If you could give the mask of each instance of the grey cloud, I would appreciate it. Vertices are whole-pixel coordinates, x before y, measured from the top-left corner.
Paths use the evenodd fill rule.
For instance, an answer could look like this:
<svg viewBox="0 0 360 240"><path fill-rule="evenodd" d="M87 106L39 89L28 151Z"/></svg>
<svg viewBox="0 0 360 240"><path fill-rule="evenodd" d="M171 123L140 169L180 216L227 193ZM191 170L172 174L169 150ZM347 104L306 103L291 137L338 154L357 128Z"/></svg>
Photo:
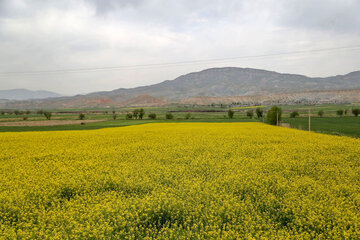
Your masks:
<svg viewBox="0 0 360 240"><path fill-rule="evenodd" d="M258 55L307 49L326 48L358 44L360 40L359 31L359 1L309 0L176 0L54 0L0 0L0 63L3 71L22 71L115 66L203 59L222 58L249 55ZM150 84L173 78L181 74L209 67L224 66L250 67L319 76L326 76L355 70L360 64L357 51L351 53L333 54L334 61L327 55L306 56L281 59L258 59L220 63L127 71L68 74L56 74L29 76L20 76L5 78L0 74L0 88L23 87L52 90L70 94Z"/></svg>
<svg viewBox="0 0 360 240"><path fill-rule="evenodd" d="M243 7L244 0L227 0L225 5L223 1L215 0L183 0L179 1L173 0L169 0L165 1L161 0L135 0L131 1L123 0L118 1L112 0L103 1L99 0L86 0L86 2L91 4L95 9L97 15L111 17L120 21L125 21L140 22L147 25L151 24L155 25L159 25L167 27L173 31L180 31L193 28L202 25L233 18L237 16L241 16Z"/></svg>
<svg viewBox="0 0 360 240"><path fill-rule="evenodd" d="M44 10L53 9L59 9L66 10L71 8L73 1L69 0L64 0L60 1L54 0L45 0L47 1L39 0L20 0L16 1L8 0L0 0L0 18L26 18L31 17L40 12Z"/></svg>
<svg viewBox="0 0 360 240"><path fill-rule="evenodd" d="M241 25L251 23L255 18L262 17L266 14L269 15L267 21L272 22L278 25L291 28L312 29L323 31L330 31L342 33L360 33L360 1L356 0L273 0L269 1L255 0L250 1L246 0L229 0L225 1L217 0L145 0L85 0L95 7L97 13L101 15L111 15L113 18L125 21L141 22L144 24L156 24L165 26L174 31L183 31L197 29L203 25L230 22Z"/></svg>
<svg viewBox="0 0 360 240"><path fill-rule="evenodd" d="M290 27L294 27L306 29L311 29L344 33L360 33L360 1L356 0L315 0L299 0L295 1L284 1L281 14L279 16L279 24Z"/></svg>
<svg viewBox="0 0 360 240"><path fill-rule="evenodd" d="M245 24L255 19L246 19L246 15L255 18L259 15L263 15L266 10L269 15L269 20L281 26L292 28L313 29L326 31L345 32L360 32L360 1L356 0L273 0L268 1L256 0L229 0L225 1L217 0L110 0L87 0L79 1L65 0L61 1L53 0L24 0L16 1L0 0L0 18L8 18L17 17L26 18L47 9L60 9L66 11L82 4L92 7L97 15L102 16L110 15L112 19L123 21L141 22L144 24L155 24L165 26L174 31L191 29L206 24L215 24L219 22L232 22L238 24Z"/></svg>
<svg viewBox="0 0 360 240"><path fill-rule="evenodd" d="M143 0L96 0L86 0L86 2L87 2L94 5L97 14L102 15L106 14L113 11L117 9L121 9L131 7L136 7L143 3Z"/></svg>

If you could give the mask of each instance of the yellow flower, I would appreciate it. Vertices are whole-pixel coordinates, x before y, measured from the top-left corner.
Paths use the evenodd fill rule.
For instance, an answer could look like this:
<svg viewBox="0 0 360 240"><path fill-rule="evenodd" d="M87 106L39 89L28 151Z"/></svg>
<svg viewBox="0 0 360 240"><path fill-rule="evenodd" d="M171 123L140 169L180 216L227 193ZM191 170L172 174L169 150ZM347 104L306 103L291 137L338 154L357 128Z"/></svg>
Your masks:
<svg viewBox="0 0 360 240"><path fill-rule="evenodd" d="M0 237L6 239L203 239L327 239L360 239L360 174L360 139L319 134L255 123L158 123L116 128L82 131L65 131L0 133Z"/></svg>

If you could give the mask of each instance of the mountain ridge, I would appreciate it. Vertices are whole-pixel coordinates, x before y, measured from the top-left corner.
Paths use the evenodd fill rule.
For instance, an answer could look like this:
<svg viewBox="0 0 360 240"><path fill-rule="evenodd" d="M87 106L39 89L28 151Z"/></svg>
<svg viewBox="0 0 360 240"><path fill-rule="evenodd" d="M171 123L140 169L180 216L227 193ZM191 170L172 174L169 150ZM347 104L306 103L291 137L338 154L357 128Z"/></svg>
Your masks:
<svg viewBox="0 0 360 240"><path fill-rule="evenodd" d="M127 89L120 88L109 92L111 94L128 94L133 92L145 94L149 94L155 97L166 97L171 100L176 100L188 97L197 96L233 96L253 94L257 92L266 92L271 93L287 91L292 91L316 89L344 89L356 87L360 87L360 71L351 72L347 74L328 77L321 77L311 78L304 75L297 74L281 73L259 69L226 67L227 68L212 68L203 70L198 72L194 72L182 75L172 80L167 80L156 84ZM345 83L343 82L339 83L339 80L343 80L349 78L356 77L355 82ZM276 83L286 83L282 88ZM301 82L306 85L300 86ZM210 90L208 89L210 83Z"/></svg>
<svg viewBox="0 0 360 240"><path fill-rule="evenodd" d="M266 70L249 68L223 67L225 68L213 68L207 69L197 72L193 72L179 76L173 80L167 80L156 84L131 88L120 88L109 91L94 92L88 94L42 100L37 100L10 102L0 104L3 107L13 107L50 106L54 108L73 107L108 107L123 106L127 104L132 105L150 104L154 105L158 103L161 104L179 102L185 99L200 97L216 97L251 96L270 95L313 90L318 91L332 91L337 90L342 91L348 89L360 89L360 71L356 71L343 75L339 75L327 77L309 77L299 74L281 73ZM303 96L309 96L308 93Z"/></svg>

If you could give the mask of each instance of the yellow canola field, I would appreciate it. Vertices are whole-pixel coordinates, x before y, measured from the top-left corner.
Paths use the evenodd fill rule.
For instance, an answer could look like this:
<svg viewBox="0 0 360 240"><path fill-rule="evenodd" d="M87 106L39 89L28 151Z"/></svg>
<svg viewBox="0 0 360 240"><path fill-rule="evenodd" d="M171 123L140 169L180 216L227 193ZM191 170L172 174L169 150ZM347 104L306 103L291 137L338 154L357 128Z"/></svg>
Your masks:
<svg viewBox="0 0 360 240"><path fill-rule="evenodd" d="M260 108L264 108L268 106L258 105L260 106L252 106L238 107L234 107L230 109L251 109Z"/></svg>
<svg viewBox="0 0 360 240"><path fill-rule="evenodd" d="M71 131L0 133L0 239L307 239L360 239L360 140L346 137L331 136L284 128L275 127L259 123L161 123L84 131Z"/></svg>

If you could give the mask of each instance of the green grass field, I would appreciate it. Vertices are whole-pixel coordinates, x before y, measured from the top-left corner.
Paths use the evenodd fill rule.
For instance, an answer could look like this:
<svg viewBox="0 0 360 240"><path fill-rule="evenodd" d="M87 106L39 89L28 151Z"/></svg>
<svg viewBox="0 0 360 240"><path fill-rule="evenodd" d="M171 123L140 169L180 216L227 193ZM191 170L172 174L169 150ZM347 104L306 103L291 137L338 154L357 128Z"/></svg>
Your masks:
<svg viewBox="0 0 360 240"><path fill-rule="evenodd" d="M227 116L228 107L222 106L180 106L172 105L165 107L158 107L144 108L146 113L143 120L126 120L125 115L136 108L96 109L58 109L48 110L53 113L52 120L74 120L78 119L80 111L84 113L87 119L98 120L104 120L101 122L95 122L84 125L77 124L71 125L47 126L0 126L0 132L40 131L79 130L85 130L124 126L158 122L242 122L265 121L257 118L250 119L246 116L246 112L250 110L255 110L256 106L249 106L232 108L235 112L234 118L230 120ZM289 123L291 127L303 130L308 130L308 111L311 107L312 118L311 131L337 135L344 135L354 137L360 137L360 117L351 116L351 108L359 108L359 104L325 104L311 106L303 105L289 105L281 106L283 113L283 123ZM27 121L32 121L47 120L42 114L35 114L34 111L28 115L22 115L8 114L0 115L0 122L9 122L24 121L22 117L27 117ZM338 109L348 110L347 116L339 117L335 114ZM290 118L289 115L291 111L298 111L301 116L294 118ZM174 115L174 119L170 120L165 119L165 113L170 112ZM147 117L151 113L156 113L158 119L152 120ZM319 110L324 110L324 117L321 118L317 116ZM113 110L118 115L116 120L112 120ZM265 112L272 106L260 106ZM187 113L190 113L190 119L186 119Z"/></svg>
<svg viewBox="0 0 360 240"><path fill-rule="evenodd" d="M154 120L125 120L123 119L107 121L100 122L88 123L85 125L75 124L77 125L70 125L48 126L0 126L0 132L12 132L35 131L53 131L76 130L86 130L106 128L113 127L121 127L126 126L143 124L150 123L157 123L168 122L166 123L175 122L258 122L254 119L222 119L206 118L201 119L187 119L189 120L182 119L178 119L166 120L162 119Z"/></svg>
<svg viewBox="0 0 360 240"><path fill-rule="evenodd" d="M356 137L360 137L360 117L322 117L324 118L316 117L311 117L311 130L317 132L329 134L340 135L344 135ZM298 118L287 118L282 121L286 123L290 123L291 127L304 130L308 130L309 121L307 117L302 117Z"/></svg>

